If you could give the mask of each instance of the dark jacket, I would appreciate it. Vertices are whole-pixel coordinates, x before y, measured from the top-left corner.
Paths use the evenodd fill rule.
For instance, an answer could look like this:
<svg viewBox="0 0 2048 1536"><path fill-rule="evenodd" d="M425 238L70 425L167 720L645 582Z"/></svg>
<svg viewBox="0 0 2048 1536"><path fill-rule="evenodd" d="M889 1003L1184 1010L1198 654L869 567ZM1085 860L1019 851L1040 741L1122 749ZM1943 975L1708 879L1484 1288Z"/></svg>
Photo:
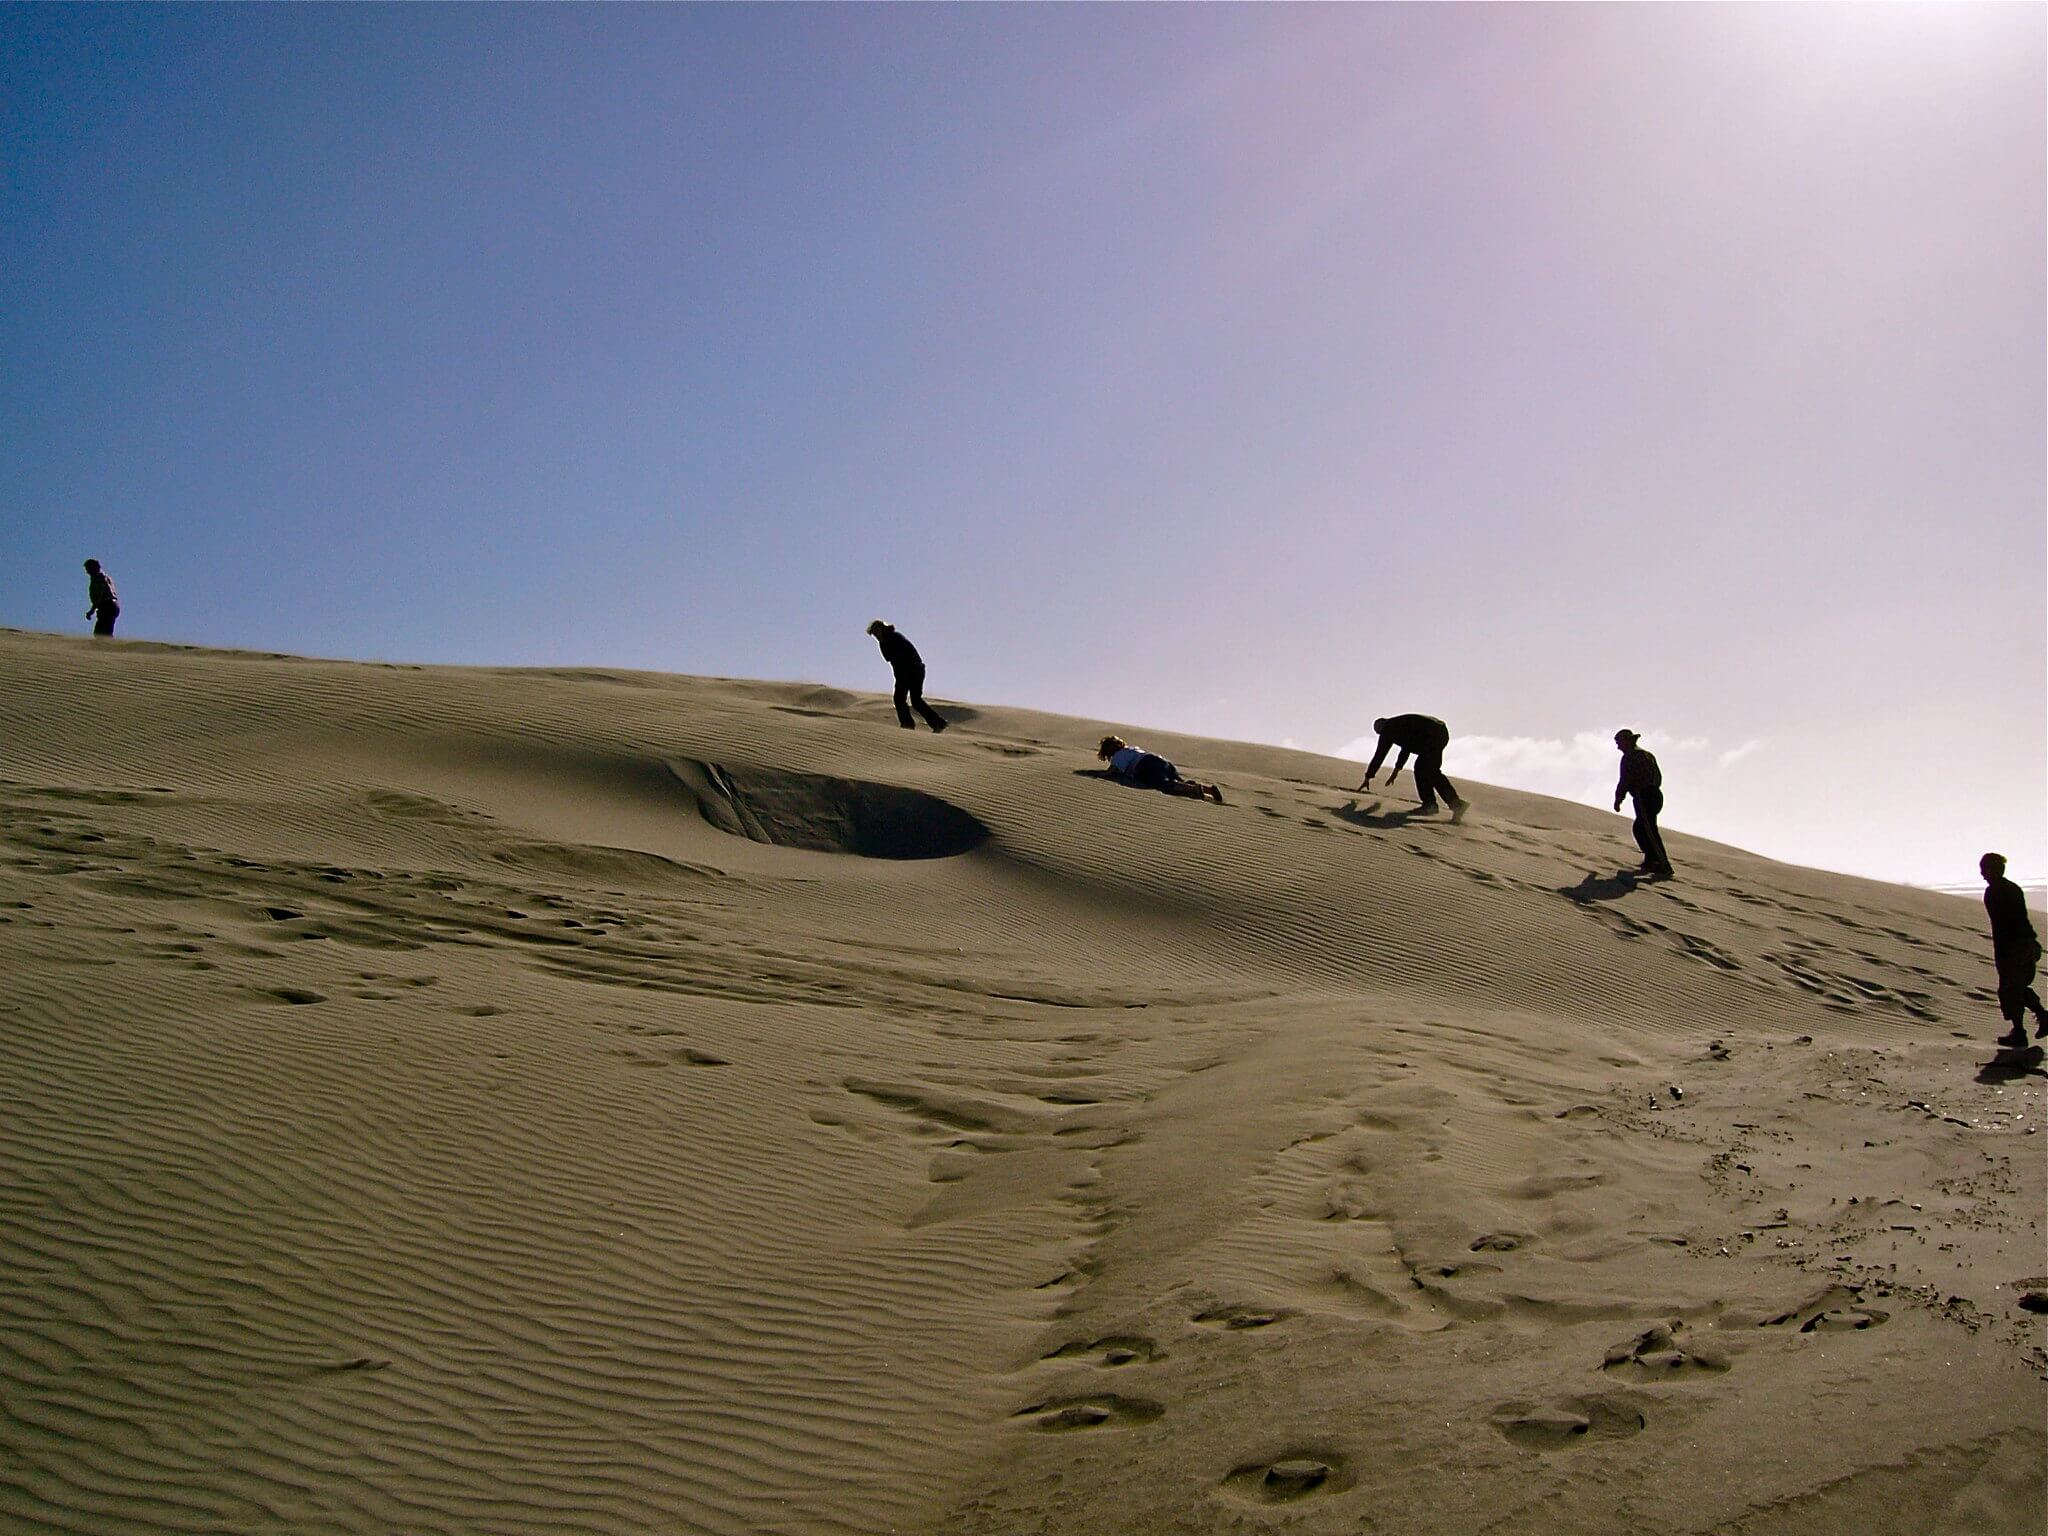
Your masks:
<svg viewBox="0 0 2048 1536"><path fill-rule="evenodd" d="M1418 714L1405 714L1386 719L1385 729L1380 732L1376 751L1364 775L1368 779L1377 773L1390 748L1397 746L1401 749L1393 771L1397 775L1410 756L1440 755L1450 742L1448 728L1440 719Z"/></svg>
<svg viewBox="0 0 2048 1536"><path fill-rule="evenodd" d="M1995 957L2002 964L2012 961L2028 964L2038 960L2041 954L2038 938L2031 922L2022 888L2010 879L2001 876L1988 883L1984 895L1984 903L1991 922Z"/></svg>
<svg viewBox="0 0 2048 1536"><path fill-rule="evenodd" d="M922 675L926 668L915 646L893 626L884 623L875 637L882 653L899 677Z"/></svg>
<svg viewBox="0 0 2048 1536"><path fill-rule="evenodd" d="M89 573L89 598L92 610L105 614L117 612L119 607L116 591L107 573L103 569Z"/></svg>
<svg viewBox="0 0 2048 1536"><path fill-rule="evenodd" d="M1625 751L1621 756L1620 774L1615 795L1617 801L1625 795L1661 790L1661 772L1654 755L1638 745Z"/></svg>

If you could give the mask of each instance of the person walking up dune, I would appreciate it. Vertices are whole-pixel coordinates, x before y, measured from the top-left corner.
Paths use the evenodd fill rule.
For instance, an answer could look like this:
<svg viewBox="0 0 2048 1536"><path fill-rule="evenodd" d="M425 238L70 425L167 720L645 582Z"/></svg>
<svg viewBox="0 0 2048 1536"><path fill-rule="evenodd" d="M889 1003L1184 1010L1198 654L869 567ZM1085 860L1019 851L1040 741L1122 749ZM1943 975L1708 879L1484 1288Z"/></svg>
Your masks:
<svg viewBox="0 0 2048 1536"><path fill-rule="evenodd" d="M2036 1037L2048 1037L2048 1014L2032 984L2043 950L2029 917L2022 888L2004 876L2007 862L2004 856L1990 851L1980 858L1980 872L1987 883L1983 900L1991 923L2000 1013L2012 1027L1999 1043L2015 1046L2026 1045L2025 1016L2030 1009L2036 1018Z"/></svg>
<svg viewBox="0 0 2048 1536"><path fill-rule="evenodd" d="M1442 759L1449 742L1449 730L1442 720L1421 714L1406 714L1375 719L1373 726L1378 735L1377 749L1367 768L1358 791L1368 789L1391 747L1399 747L1399 755L1387 780L1390 788L1412 753L1415 759L1414 782L1420 800L1419 813L1435 813L1439 794L1451 806L1453 822L1461 821L1470 807L1442 772Z"/></svg>
<svg viewBox="0 0 2048 1536"><path fill-rule="evenodd" d="M120 609L117 596L113 583L96 559L88 558L83 563L84 570L88 573L90 605L85 615L90 620L96 620L93 633L97 637L112 637Z"/></svg>
<svg viewBox="0 0 2048 1536"><path fill-rule="evenodd" d="M1654 755L1639 746L1639 734L1625 728L1617 732L1614 740L1621 753L1620 773L1614 797L1614 810L1619 812L1624 797L1633 795L1635 814L1633 832L1644 858L1639 871L1663 879L1674 874L1656 821L1663 806L1660 769Z"/></svg>
<svg viewBox="0 0 2048 1536"><path fill-rule="evenodd" d="M1183 778L1174 764L1158 755L1130 745L1113 733L1102 738L1098 747L1098 757L1109 764L1111 774L1120 780L1144 788L1154 788L1178 797L1211 799L1218 804L1224 803L1220 785Z"/></svg>
<svg viewBox="0 0 2048 1536"><path fill-rule="evenodd" d="M889 661L894 673L894 703L901 727L915 730L911 709L915 709L935 733L944 731L949 723L926 703L921 693L926 669L917 648L891 624L876 618L867 628L867 632L876 639L883 656Z"/></svg>

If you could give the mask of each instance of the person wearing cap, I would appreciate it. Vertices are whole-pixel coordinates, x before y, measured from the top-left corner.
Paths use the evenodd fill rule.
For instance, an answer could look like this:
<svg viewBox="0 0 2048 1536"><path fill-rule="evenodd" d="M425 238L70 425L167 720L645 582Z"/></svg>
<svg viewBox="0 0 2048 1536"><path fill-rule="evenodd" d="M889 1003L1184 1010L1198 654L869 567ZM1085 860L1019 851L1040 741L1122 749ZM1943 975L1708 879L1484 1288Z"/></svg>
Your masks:
<svg viewBox="0 0 2048 1536"><path fill-rule="evenodd" d="M82 564L89 577L89 607L85 614L88 620L96 620L93 633L97 637L111 637L120 611L117 595L113 584L96 559L88 558Z"/></svg>
<svg viewBox="0 0 2048 1536"><path fill-rule="evenodd" d="M2032 984L2043 949L2029 917L2022 888L2005 877L2006 858L1990 851L1980 858L1980 872L1986 882L1984 903L1991 922L2000 1011L2012 1028L2000 1043L2015 1046L2026 1045L2025 1016L2030 1009L2036 1018L2036 1036L2048 1038L2048 1014Z"/></svg>
<svg viewBox="0 0 2048 1536"><path fill-rule="evenodd" d="M1374 719L1373 725L1378 737L1377 749L1367 768L1358 791L1368 789L1391 747L1399 747L1399 754L1387 781L1390 787L1412 753L1415 759L1414 782L1420 801L1419 814L1435 813L1439 794L1450 805L1454 822L1462 821L1469 807L1442 771L1443 756L1449 742L1449 730L1442 720L1421 714L1405 714Z"/></svg>
<svg viewBox="0 0 2048 1536"><path fill-rule="evenodd" d="M921 693L926 668L916 647L891 624L876 618L866 630L875 638L884 657L891 664L895 677L894 702L901 727L914 730L913 707L935 733L945 730L948 722L926 703Z"/></svg>
<svg viewBox="0 0 2048 1536"><path fill-rule="evenodd" d="M1632 730L1624 729L1617 732L1614 741L1621 752L1620 773L1612 807L1619 812L1624 796L1633 796L1635 812L1633 831L1644 858L1639 871L1659 878L1670 877L1673 873L1657 824L1657 818L1663 806L1660 770L1654 755L1639 746L1640 736Z"/></svg>
<svg viewBox="0 0 2048 1536"><path fill-rule="evenodd" d="M1224 803L1220 786L1210 783L1184 778L1172 762L1158 755L1131 745L1112 733L1103 737L1098 745L1098 757L1109 765L1110 773L1120 780L1143 788L1153 788L1177 797L1210 799L1219 804Z"/></svg>

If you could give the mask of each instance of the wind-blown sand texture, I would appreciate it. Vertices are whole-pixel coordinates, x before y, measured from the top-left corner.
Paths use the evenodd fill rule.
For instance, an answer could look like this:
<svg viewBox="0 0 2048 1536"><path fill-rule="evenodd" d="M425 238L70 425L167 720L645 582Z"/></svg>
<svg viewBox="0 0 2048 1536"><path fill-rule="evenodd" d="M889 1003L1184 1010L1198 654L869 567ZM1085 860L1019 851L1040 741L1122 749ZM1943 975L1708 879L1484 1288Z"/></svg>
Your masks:
<svg viewBox="0 0 2048 1536"><path fill-rule="evenodd" d="M2047 1288L2039 1058L1993 1061L1990 949L1975 902L1786 866L1670 832L1679 881L1633 887L1627 818L1479 785L1468 824L1409 818L1410 790L1355 796L1356 763L1128 729L1229 794L1219 807L1118 787L1093 773L1098 722L954 705L947 735L899 731L886 698L814 687L622 673L397 667L0 633L0 1515L6 1532L1034 1532L2040 1532L2047 1358L2025 1294Z"/></svg>

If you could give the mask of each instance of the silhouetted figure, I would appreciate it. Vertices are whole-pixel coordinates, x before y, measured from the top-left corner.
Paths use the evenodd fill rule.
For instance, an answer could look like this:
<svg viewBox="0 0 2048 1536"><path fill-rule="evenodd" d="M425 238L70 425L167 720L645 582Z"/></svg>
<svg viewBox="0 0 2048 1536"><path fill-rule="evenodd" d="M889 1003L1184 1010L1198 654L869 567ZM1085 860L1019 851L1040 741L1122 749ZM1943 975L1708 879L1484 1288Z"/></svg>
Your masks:
<svg viewBox="0 0 2048 1536"><path fill-rule="evenodd" d="M1986 853L1980 860L1980 871L1986 882L1984 902L1991 924L2001 1014L2012 1027L2001 1043L2018 1046L2026 1044L2025 1017L2030 1009L2036 1017L2036 1036L2048 1038L2048 1014L2032 984L2043 950L2028 913L2022 888L2005 877L2006 859L1998 853Z"/></svg>
<svg viewBox="0 0 2048 1536"><path fill-rule="evenodd" d="M1614 810L1619 812L1624 796L1633 796L1635 813L1633 832L1644 857L1639 872L1668 878L1673 872L1656 823L1663 806L1660 769L1654 756L1638 745L1640 738L1636 732L1625 729L1617 732L1614 740L1621 753L1620 773L1614 797Z"/></svg>
<svg viewBox="0 0 2048 1536"><path fill-rule="evenodd" d="M1444 721L1424 715L1406 714L1394 717L1374 719L1374 728L1378 735L1377 749L1367 768L1358 791L1368 788L1391 747L1399 747L1399 755L1387 781L1390 788L1412 753L1415 759L1414 779L1422 813L1434 813L1439 795L1451 806L1454 821L1461 821L1469 807L1442 772L1442 759L1449 742L1449 733Z"/></svg>
<svg viewBox="0 0 2048 1536"><path fill-rule="evenodd" d="M901 727L915 730L912 708L921 715L934 733L945 730L948 722L926 703L921 693L927 668L915 646L889 623L876 619L868 627L867 632L876 639L883 655L893 668L895 680L894 703Z"/></svg>
<svg viewBox="0 0 2048 1536"><path fill-rule="evenodd" d="M97 560L88 558L82 564L88 574L90 605L85 616L90 620L95 620L94 635L100 637L112 637L120 609L114 585Z"/></svg>
<svg viewBox="0 0 2048 1536"><path fill-rule="evenodd" d="M1221 805L1224 800L1220 787L1214 784L1183 778L1174 764L1162 757L1132 746L1113 734L1102 738L1098 748L1098 757L1108 763L1112 773L1121 780L1139 787L1157 789L1171 795L1188 798L1208 798Z"/></svg>

